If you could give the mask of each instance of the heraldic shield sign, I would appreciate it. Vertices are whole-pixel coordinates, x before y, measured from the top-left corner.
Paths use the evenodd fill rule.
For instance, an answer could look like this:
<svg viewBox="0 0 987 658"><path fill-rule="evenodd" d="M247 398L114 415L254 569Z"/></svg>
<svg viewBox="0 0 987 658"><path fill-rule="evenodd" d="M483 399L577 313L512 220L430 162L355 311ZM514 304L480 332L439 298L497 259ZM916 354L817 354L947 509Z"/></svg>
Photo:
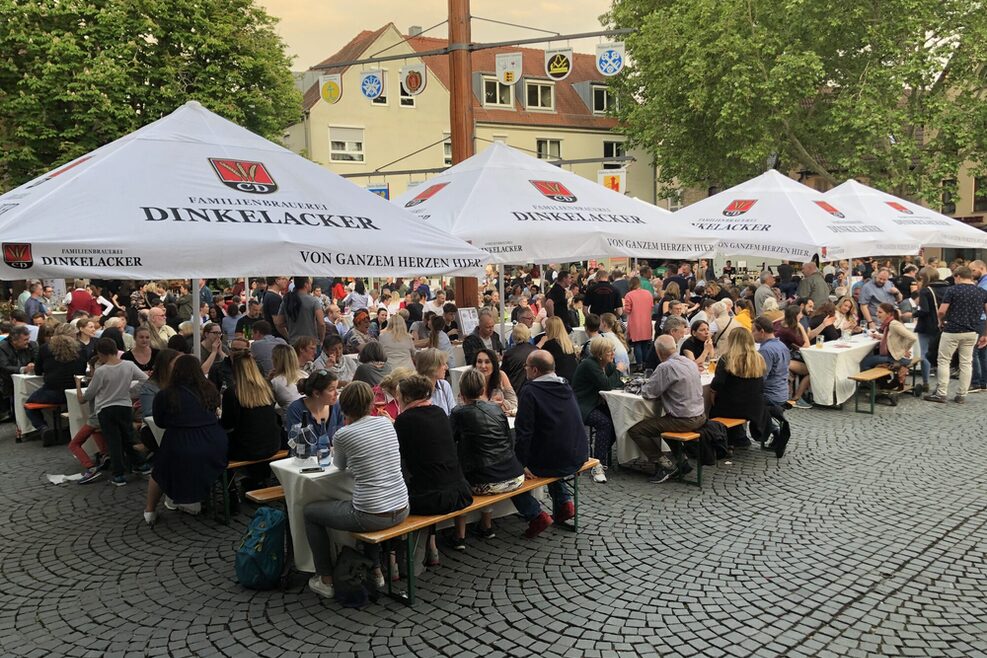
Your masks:
<svg viewBox="0 0 987 658"><path fill-rule="evenodd" d="M625 46L623 42L615 42L609 43L599 44L596 49L596 67L599 73L605 76L610 76L617 75L624 68L626 61Z"/></svg>
<svg viewBox="0 0 987 658"><path fill-rule="evenodd" d="M573 52L571 48L566 49L545 50L545 73L551 80L560 81L568 77L572 70L573 58Z"/></svg>
<svg viewBox="0 0 987 658"><path fill-rule="evenodd" d="M360 87L361 93L366 99L371 100L377 99L384 94L384 76L383 72L379 70L367 71L362 73L360 79Z"/></svg>
<svg viewBox="0 0 987 658"><path fill-rule="evenodd" d="M500 83L506 85L513 85L521 78L522 72L522 53L502 53L495 56L497 78Z"/></svg>
<svg viewBox="0 0 987 658"><path fill-rule="evenodd" d="M327 104L335 104L341 99L342 91L342 78L341 74L332 74L320 76L319 81L320 96Z"/></svg>
<svg viewBox="0 0 987 658"><path fill-rule="evenodd" d="M426 66L423 64L416 64L403 67L400 70L400 76L401 84L405 92L411 96L416 96L424 91L427 83L427 77Z"/></svg>

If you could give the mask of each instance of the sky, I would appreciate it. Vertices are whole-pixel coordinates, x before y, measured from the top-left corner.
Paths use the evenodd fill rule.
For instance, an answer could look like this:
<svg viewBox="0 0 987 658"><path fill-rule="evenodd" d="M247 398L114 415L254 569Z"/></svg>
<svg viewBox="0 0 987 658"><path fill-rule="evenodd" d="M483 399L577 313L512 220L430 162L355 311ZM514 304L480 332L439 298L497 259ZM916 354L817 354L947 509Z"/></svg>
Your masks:
<svg viewBox="0 0 987 658"><path fill-rule="evenodd" d="M330 56L364 29L376 29L393 21L402 33L406 33L409 26L416 25L426 28L446 20L448 10L447 0L420 0L413 2L402 0L257 0L271 15L280 19L277 30L288 47L289 54L295 56L292 69L297 71L304 70ZM489 23L478 19L489 19L519 24L563 34L601 30L599 16L609 9L611 0L471 0L472 36L474 42L501 41L538 37L541 32ZM595 46L602 39L595 38L569 42L572 48L579 52L594 52ZM428 32L427 36L444 37L448 34L445 25ZM554 47L566 47L566 42L553 42ZM548 44L534 44L529 47L548 47Z"/></svg>

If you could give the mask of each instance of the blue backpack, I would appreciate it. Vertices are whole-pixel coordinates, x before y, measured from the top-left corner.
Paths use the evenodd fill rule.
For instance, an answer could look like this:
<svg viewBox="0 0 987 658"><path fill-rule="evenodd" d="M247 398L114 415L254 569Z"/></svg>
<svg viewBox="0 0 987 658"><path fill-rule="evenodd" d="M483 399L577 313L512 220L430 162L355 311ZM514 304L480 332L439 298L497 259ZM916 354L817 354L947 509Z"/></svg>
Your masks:
<svg viewBox="0 0 987 658"><path fill-rule="evenodd" d="M285 562L285 538L286 516L283 511L269 507L260 507L255 513L237 549L235 559L235 571L238 582L243 586L251 589L266 590L275 588L279 585Z"/></svg>

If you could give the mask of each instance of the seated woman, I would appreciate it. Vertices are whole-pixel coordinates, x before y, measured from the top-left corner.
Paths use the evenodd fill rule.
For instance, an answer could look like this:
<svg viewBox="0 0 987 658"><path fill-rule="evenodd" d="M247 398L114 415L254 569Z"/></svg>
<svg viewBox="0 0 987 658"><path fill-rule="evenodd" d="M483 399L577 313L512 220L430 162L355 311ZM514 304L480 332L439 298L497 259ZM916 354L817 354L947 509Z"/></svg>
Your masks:
<svg viewBox="0 0 987 658"><path fill-rule="evenodd" d="M401 367L413 369L414 365L415 347L414 342L407 330L407 320L410 313L405 309L401 309L397 315L381 334L378 340L383 349L392 368L397 368Z"/></svg>
<svg viewBox="0 0 987 658"><path fill-rule="evenodd" d="M463 403L455 408L450 417L454 440L457 446L460 465L474 495L487 495L510 492L520 488L524 482L523 468L514 451L514 441L505 415L499 406L483 399L486 377L474 368L464 373L460 383L460 390ZM477 534L483 539L492 539L495 535L492 526L492 512L484 509ZM465 550L466 517L458 517L456 521L456 530L452 546L458 550ZM512 498L518 511L536 509L541 510L529 492Z"/></svg>
<svg viewBox="0 0 987 658"><path fill-rule="evenodd" d="M590 341L590 357L582 360L576 370L572 383L572 388L582 415L583 424L595 429L595 440L593 446L593 455L601 462L591 470L596 483L606 483L605 470L611 464L610 453L616 439L615 430L608 406L600 396L600 392L622 387L621 376L614 362L614 352L612 344L603 337L597 336Z"/></svg>
<svg viewBox="0 0 987 658"><path fill-rule="evenodd" d="M615 363L620 371L630 373L630 364L628 346L624 333L623 326L619 319L613 313L605 313L600 318L600 334L609 340L614 347L615 359Z"/></svg>
<svg viewBox="0 0 987 658"><path fill-rule="evenodd" d="M708 360L714 356L715 352L712 339L710 333L709 323L703 320L694 320L691 326L691 336L684 341L680 349L680 354L693 361L699 366L705 369Z"/></svg>
<svg viewBox="0 0 987 658"><path fill-rule="evenodd" d="M511 416L515 415L517 410L517 396L506 374L500 368L498 357L494 351L483 348L475 354L473 366L486 378L483 399L499 405L504 411L506 415Z"/></svg>
<svg viewBox="0 0 987 658"><path fill-rule="evenodd" d="M375 340L370 334L370 317L368 312L365 308L360 310L356 310L353 315L353 327L343 336L344 346L345 353L357 353L367 344Z"/></svg>
<svg viewBox="0 0 987 658"><path fill-rule="evenodd" d="M464 478L459 462L448 416L445 412L432 404L433 382L422 375L414 375L398 383L398 398L400 413L393 423L399 441L409 495L410 513L418 515L439 515L457 511L473 503L469 484ZM433 525L430 531L427 564L434 567L439 563Z"/></svg>
<svg viewBox="0 0 987 658"><path fill-rule="evenodd" d="M333 599L334 593L332 578L333 564L332 549L328 531L372 531L390 528L404 521L408 515L408 490L402 475L399 442L392 423L385 418L372 416L373 392L364 382L353 382L345 387L339 398L339 406L347 424L336 434L333 451L333 464L341 470L347 470L353 475L353 496L349 501L333 500L310 502L304 506L305 532L314 558L316 573L309 581L309 588L321 596ZM373 563L374 574L379 587L384 585L379 563L379 544L367 544L364 549Z"/></svg>
<svg viewBox="0 0 987 658"><path fill-rule="evenodd" d="M746 299L738 299L735 304L736 311L734 317L735 322L751 332L754 313L754 308L752 303Z"/></svg>
<svg viewBox="0 0 987 658"><path fill-rule="evenodd" d="M373 387L378 385L391 370L391 366L387 362L387 356L382 346L377 342L367 343L360 352L358 359L360 364L357 368L352 381L362 381Z"/></svg>
<svg viewBox="0 0 987 658"><path fill-rule="evenodd" d="M312 427L320 442L331 446L335 435L343 424L343 413L338 402L338 380L332 372L320 370L303 379L299 380L296 385L298 392L304 396L290 404L285 412L284 423L285 430L289 432L297 425Z"/></svg>
<svg viewBox="0 0 987 658"><path fill-rule="evenodd" d="M801 380L795 392L796 408L812 408L810 404L802 398L810 387L809 371L800 352L801 348L808 348L810 344L808 335L802 324L802 311L799 306L794 304L786 307L784 319L776 325L776 337L791 351L791 358L789 370L793 375L800 376Z"/></svg>
<svg viewBox="0 0 987 658"><path fill-rule="evenodd" d="M454 349L451 341L449 337L445 332L445 321L443 315L434 315L430 321L430 332L425 347L442 350L447 354L447 362L449 367L453 368L457 366Z"/></svg>
<svg viewBox="0 0 987 658"><path fill-rule="evenodd" d="M851 296L844 296L838 300L835 306L835 318L834 326L838 332L849 331L857 333L862 331L859 325L859 314L856 302Z"/></svg>
<svg viewBox="0 0 987 658"><path fill-rule="evenodd" d="M572 383L578 364L576 350L568 336L561 318L554 316L546 319L544 324L545 334L539 342L538 347L551 353L555 361L555 373Z"/></svg>
<svg viewBox="0 0 987 658"><path fill-rule="evenodd" d="M151 347L151 335L150 330L146 327L142 326L137 328L135 331L133 348L123 354L122 360L134 362L143 372L148 373L152 371L158 352L158 350Z"/></svg>
<svg viewBox="0 0 987 658"><path fill-rule="evenodd" d="M314 337L308 336L300 336L291 344L294 349L299 367L304 372L309 373L314 370L318 369L315 364L316 360L317 346L318 341Z"/></svg>
<svg viewBox="0 0 987 658"><path fill-rule="evenodd" d="M40 348L34 374L43 377L43 385L28 396L26 402L65 405L65 390L75 388L75 376L86 373L87 359L85 353L76 337L77 329L71 324L64 324L57 327L52 338ZM26 409L26 415L36 430L40 432L47 446L54 438L54 432L49 429L42 410Z"/></svg>
<svg viewBox="0 0 987 658"><path fill-rule="evenodd" d="M272 351L272 361L273 367L270 374L270 383L278 408L278 412L283 414L291 404L302 397L297 388L297 382L309 375L299 368L297 356L295 349L285 344L277 344Z"/></svg>
<svg viewBox="0 0 987 658"><path fill-rule="evenodd" d="M816 309L812 318L810 318L808 334L811 342L817 336L822 335L825 342L835 341L841 339L841 333L836 326L836 306L831 302L825 302Z"/></svg>
<svg viewBox="0 0 987 658"><path fill-rule="evenodd" d="M784 316L784 312L780 310L779 303L777 299L773 297L769 297L764 300L763 305L763 310L762 315L770 320L772 323L781 320Z"/></svg>
<svg viewBox="0 0 987 658"><path fill-rule="evenodd" d="M373 387L374 395L374 415L386 417L393 421L398 415L400 411L397 399L397 387L400 382L417 373L411 368L394 368L378 385Z"/></svg>
<svg viewBox="0 0 987 658"><path fill-rule="evenodd" d="M225 390L222 400L221 426L229 432L229 447L228 456L231 461L248 461L264 459L276 453L281 447L280 430L274 397L270 387L261 374L250 352L232 354L234 386Z"/></svg>
<svg viewBox="0 0 987 658"><path fill-rule="evenodd" d="M176 505L194 505L193 511L197 511L199 503L206 498L212 485L227 467L228 439L215 414L220 402L218 390L203 376L199 359L189 355L182 355L174 362L167 385L153 399L153 422L165 431L161 446L155 455L154 466L149 483L144 518L147 525L153 525L157 517L156 506L163 492Z"/></svg>
<svg viewBox="0 0 987 658"><path fill-rule="evenodd" d="M158 443L151 429L147 424L147 419L153 420L153 402L156 395L163 388L167 387L172 367L176 359L181 356L180 352L169 348L165 348L157 352L153 370L146 381L142 383L138 391L142 418L145 422L140 430L139 437L143 445L147 448L149 453L155 453L158 449Z"/></svg>
<svg viewBox="0 0 987 658"><path fill-rule="evenodd" d="M432 396L432 403L449 414L455 406L455 398L450 384L445 378L448 372L447 359L446 353L440 350L427 348L418 353L415 365L418 373L428 378L433 382L434 390Z"/></svg>
<svg viewBox="0 0 987 658"><path fill-rule="evenodd" d="M709 417L743 418L762 424L764 414L764 401L763 388L766 365L763 358L756 349L752 334L746 331L735 331L728 335L723 356L718 362L714 377L710 386L713 393L713 400ZM742 447L750 446L750 442L743 427L729 429L730 445Z"/></svg>
<svg viewBox="0 0 987 658"><path fill-rule="evenodd" d="M876 331L871 332L871 337L881 342L875 352L865 357L861 363L861 370L867 370L881 364L887 365L893 372L897 371L897 382L895 386L895 390L903 390L905 385L906 377L913 358L912 349L918 336L908 329L900 321L897 307L889 303L883 303L878 306L877 315L878 327Z"/></svg>

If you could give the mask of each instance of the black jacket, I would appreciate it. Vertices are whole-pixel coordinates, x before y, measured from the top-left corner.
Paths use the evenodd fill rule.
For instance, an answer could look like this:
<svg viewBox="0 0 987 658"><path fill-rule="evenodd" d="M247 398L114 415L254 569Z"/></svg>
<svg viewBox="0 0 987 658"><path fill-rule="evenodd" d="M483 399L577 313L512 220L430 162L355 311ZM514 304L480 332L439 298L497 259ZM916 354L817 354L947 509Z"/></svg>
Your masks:
<svg viewBox="0 0 987 658"><path fill-rule="evenodd" d="M509 429L508 420L499 406L489 402L479 400L469 404L461 405L455 408L450 416L454 439L457 445L460 463L465 477L472 485L490 482L489 471L496 471L499 482L518 477L524 472L514 452L514 442Z"/></svg>
<svg viewBox="0 0 987 658"><path fill-rule="evenodd" d="M85 373L87 365L84 348L80 350L77 358L68 362L58 361L51 351L49 345L45 344L39 351L39 355L35 367L35 374L43 376L45 388L61 392L75 387L75 375Z"/></svg>
<svg viewBox="0 0 987 658"><path fill-rule="evenodd" d="M519 395L523 388L527 383L527 376L524 368L528 355L537 349L532 343L521 343L509 348L504 354L500 366L502 371L506 373L515 392Z"/></svg>
<svg viewBox="0 0 987 658"><path fill-rule="evenodd" d="M483 341L478 334L478 328L464 339L463 346L465 359L467 364L473 364L477 353L485 347ZM495 330L491 337L493 348L496 353L503 353L503 344L498 333Z"/></svg>
<svg viewBox="0 0 987 658"><path fill-rule="evenodd" d="M588 457L588 442L579 407L571 387L566 381L529 381L520 395L515 426L516 438L516 453L520 462L537 476L561 476L573 474L584 464Z"/></svg>
<svg viewBox="0 0 987 658"><path fill-rule="evenodd" d="M0 341L0 391L5 397L13 392L11 375L20 374L20 369L30 363L37 363L39 352L38 343L29 340L27 347L22 350L15 350L9 339Z"/></svg>
<svg viewBox="0 0 987 658"><path fill-rule="evenodd" d="M934 294L932 289L927 287L921 289L919 293L918 305L920 310L915 311L914 315L916 319L915 332L920 334L936 336L940 334L938 314L938 304L941 303L943 289L939 288L935 289Z"/></svg>

